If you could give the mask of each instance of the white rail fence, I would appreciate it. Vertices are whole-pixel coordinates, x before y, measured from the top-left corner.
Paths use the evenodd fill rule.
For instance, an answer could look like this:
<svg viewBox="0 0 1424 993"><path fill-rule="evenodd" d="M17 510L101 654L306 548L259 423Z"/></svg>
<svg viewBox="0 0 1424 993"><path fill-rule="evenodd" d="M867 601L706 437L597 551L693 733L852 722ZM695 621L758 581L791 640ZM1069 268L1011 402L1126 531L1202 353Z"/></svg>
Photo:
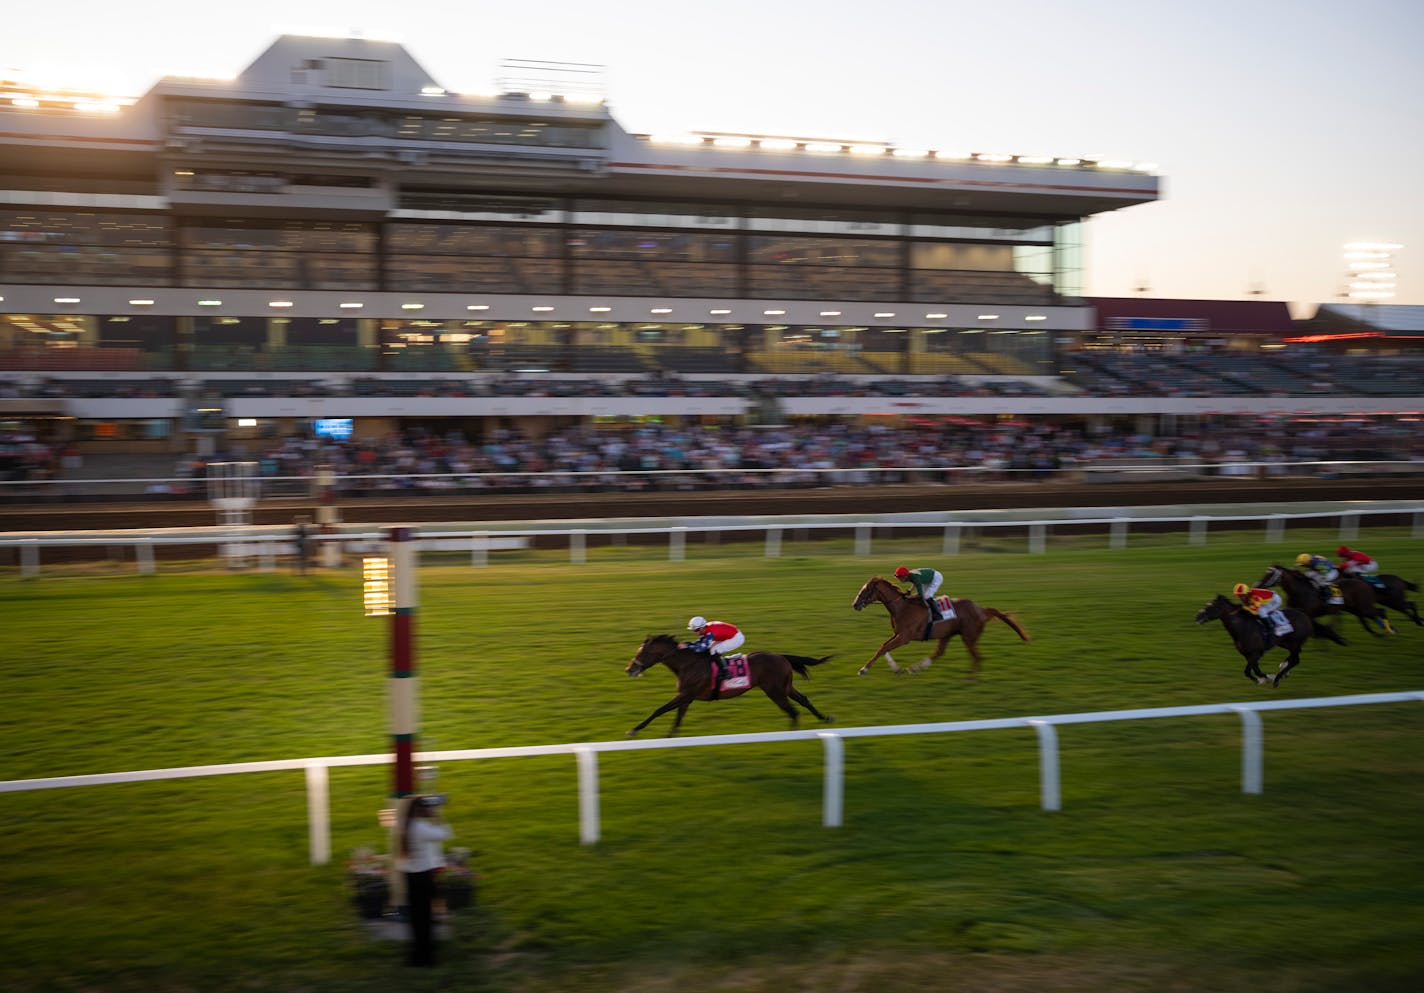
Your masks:
<svg viewBox="0 0 1424 993"><path fill-rule="evenodd" d="M1333 508L1295 512L1207 513L1209 506L1173 508L1177 513L1153 514L1165 508L1143 508L1144 513L1104 513L1102 508L1048 510L1041 518L1034 512L948 512L924 514L798 517L687 518L685 523L653 523L631 519L605 521L591 527L577 521L518 522L466 526L436 524L419 530L417 545L419 551L469 551L473 568L486 566L490 550L525 548L537 537L566 537L570 563L586 563L589 538L599 536L667 535L669 561L684 561L689 534L718 535L737 532L764 532L764 556L779 558L785 532L854 533L856 556L869 556L875 532L942 530L942 555L958 555L965 530L1005 528L1026 529L1029 554L1045 554L1051 529L1064 526L1106 528L1109 549L1125 549L1131 525L1184 525L1191 545L1204 545L1211 525L1260 521L1268 544L1283 543L1287 523L1337 520L1340 541L1357 539L1361 520L1373 516L1409 516L1413 538L1424 538L1424 502L1380 501L1377 506L1361 507L1356 501ZM156 572L155 549L167 545L240 545L242 557L255 557L262 571L274 570L278 557L296 553L289 529L254 526L246 528L184 528L161 532L138 530L46 532L0 536L0 549L17 548L22 576L38 576L42 548L80 547L131 548L139 573ZM338 542L345 552L358 553L383 547L387 531L348 525L335 535L312 535L312 542Z"/></svg>
<svg viewBox="0 0 1424 993"><path fill-rule="evenodd" d="M1263 793L1263 711L1424 702L1424 690L1317 698L1260 701L904 725L856 727L644 740L629 740L420 752L414 757L423 763L572 754L577 760L580 841L587 846L599 842L601 834L598 773L598 755L607 752L770 743L819 739L823 746L823 827L841 827L844 804L844 741L849 738L950 733L1032 727L1038 737L1040 805L1044 811L1060 811L1062 802L1057 726L1064 725L1236 713L1242 722L1241 793ZM384 765L394 761L389 753L198 766L0 782L0 793L5 793L247 773L304 770L306 776L310 861L314 866L328 863L331 854L329 784L330 767Z"/></svg>

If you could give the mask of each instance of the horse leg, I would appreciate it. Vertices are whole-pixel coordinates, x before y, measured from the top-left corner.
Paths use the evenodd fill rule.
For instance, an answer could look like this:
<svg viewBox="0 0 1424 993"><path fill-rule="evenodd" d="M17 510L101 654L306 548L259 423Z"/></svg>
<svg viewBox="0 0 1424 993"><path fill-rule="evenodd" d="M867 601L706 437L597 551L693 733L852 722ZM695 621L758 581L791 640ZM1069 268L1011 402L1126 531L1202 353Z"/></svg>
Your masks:
<svg viewBox="0 0 1424 993"><path fill-rule="evenodd" d="M1268 679L1259 667L1258 662L1260 654L1246 656L1247 662L1245 669L1245 673L1246 677L1259 685L1265 685Z"/></svg>
<svg viewBox="0 0 1424 993"><path fill-rule="evenodd" d="M900 635L896 635L886 641L867 663L858 670L858 675L864 675L877 659L883 656L892 672L901 672L901 667L897 665L888 653L892 649L907 643L908 639Z"/></svg>
<svg viewBox="0 0 1424 993"><path fill-rule="evenodd" d="M673 726L674 733L691 701L690 697L683 695L679 695L657 709L647 718L628 732L627 736L632 737L645 728L656 718L675 708L679 708L679 712Z"/></svg>
<svg viewBox="0 0 1424 993"><path fill-rule="evenodd" d="M1292 648L1290 653L1287 657L1280 665L1276 674L1273 679L1272 683L1273 687L1278 687L1282 678L1284 678L1293 667L1299 663L1301 646L1298 644Z"/></svg>
<svg viewBox="0 0 1424 993"><path fill-rule="evenodd" d="M787 691L780 687L764 688L765 694L781 709L790 717L791 723L794 729L799 723L799 714L787 699Z"/></svg>
<svg viewBox="0 0 1424 993"><path fill-rule="evenodd" d="M675 736L678 731L692 700L688 698L678 707L671 727L669 731L669 736Z"/></svg>
<svg viewBox="0 0 1424 993"><path fill-rule="evenodd" d="M934 661L938 660L943 654L948 643L954 635L951 633L940 638L932 652L918 662L909 667L908 671L912 673L922 672L928 669Z"/></svg>
<svg viewBox="0 0 1424 993"><path fill-rule="evenodd" d="M806 695L793 687L789 691L789 696L798 703L819 719L827 723L833 723L833 717L823 714L815 707Z"/></svg>

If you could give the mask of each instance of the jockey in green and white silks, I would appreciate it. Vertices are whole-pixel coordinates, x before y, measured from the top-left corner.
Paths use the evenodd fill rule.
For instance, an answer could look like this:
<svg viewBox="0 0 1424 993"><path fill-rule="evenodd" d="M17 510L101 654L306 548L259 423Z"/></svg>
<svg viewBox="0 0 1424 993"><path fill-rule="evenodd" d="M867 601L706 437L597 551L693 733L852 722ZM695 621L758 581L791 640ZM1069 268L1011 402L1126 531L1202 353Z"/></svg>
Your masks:
<svg viewBox="0 0 1424 993"><path fill-rule="evenodd" d="M940 616L932 599L943 583L944 577L939 571L929 568L920 568L912 570L900 565L895 571L894 575L899 581L912 583L917 596L924 601L928 609L931 620L935 620Z"/></svg>

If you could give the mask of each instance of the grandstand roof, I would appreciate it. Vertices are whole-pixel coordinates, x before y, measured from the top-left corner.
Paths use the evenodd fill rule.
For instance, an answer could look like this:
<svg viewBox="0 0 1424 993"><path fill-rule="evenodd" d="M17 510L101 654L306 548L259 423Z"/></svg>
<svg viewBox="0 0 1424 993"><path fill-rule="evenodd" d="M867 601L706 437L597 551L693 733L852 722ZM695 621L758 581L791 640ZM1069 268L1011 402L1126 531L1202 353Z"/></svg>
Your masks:
<svg viewBox="0 0 1424 993"><path fill-rule="evenodd" d="M1400 336L1424 336L1424 306L1413 305L1341 304L1327 304L1320 307L1312 318L1307 322L1312 330L1323 331L1352 330L1377 330Z"/></svg>
<svg viewBox="0 0 1424 993"><path fill-rule="evenodd" d="M1290 315L1288 303L1281 301L1245 300L1194 300L1136 297L1123 298L1088 298L1088 302L1096 309L1099 328L1105 329L1122 321L1135 319L1192 321L1201 323L1195 330L1281 335L1294 332L1297 328Z"/></svg>

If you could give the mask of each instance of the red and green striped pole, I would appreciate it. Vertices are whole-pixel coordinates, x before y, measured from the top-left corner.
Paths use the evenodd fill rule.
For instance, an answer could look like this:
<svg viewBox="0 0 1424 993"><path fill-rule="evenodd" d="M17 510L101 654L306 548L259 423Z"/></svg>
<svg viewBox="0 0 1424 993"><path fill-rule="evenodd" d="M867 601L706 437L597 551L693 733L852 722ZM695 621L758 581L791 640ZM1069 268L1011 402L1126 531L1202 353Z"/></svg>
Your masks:
<svg viewBox="0 0 1424 993"><path fill-rule="evenodd" d="M415 793L414 756L418 725L418 690L415 645L415 614L417 603L417 551L411 527L394 527L389 530L389 555L392 575L393 603L391 630L391 685L390 700L391 732L394 756L394 796L404 797Z"/></svg>

